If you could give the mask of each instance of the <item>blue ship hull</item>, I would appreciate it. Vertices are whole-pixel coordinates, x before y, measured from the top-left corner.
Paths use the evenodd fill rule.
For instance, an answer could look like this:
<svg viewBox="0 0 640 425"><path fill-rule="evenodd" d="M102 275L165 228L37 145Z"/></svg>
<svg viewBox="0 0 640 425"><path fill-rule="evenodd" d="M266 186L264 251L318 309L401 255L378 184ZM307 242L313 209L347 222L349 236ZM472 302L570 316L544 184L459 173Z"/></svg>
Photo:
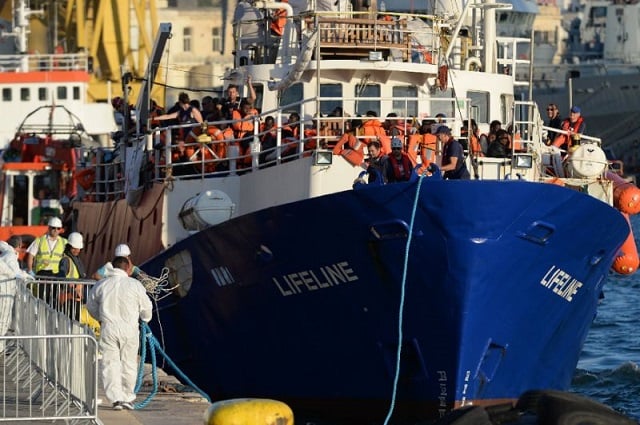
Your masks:
<svg viewBox="0 0 640 425"><path fill-rule="evenodd" d="M422 183L396 184L348 191L269 208L213 226L182 241L142 265L149 274L158 275L166 264L183 263L179 276L193 281L162 301L151 324L156 335L162 335L166 350L179 367L215 400L239 397L266 397L288 402L298 417L331 419L359 423L383 420L392 399L398 351L401 357L394 422L436 418L458 405L499 402L516 398L526 390L538 388L567 389L613 259L630 229L619 211L590 196L554 185L513 181L449 181L425 179ZM419 192L413 228L411 222L417 188ZM402 344L398 345L400 318Z"/></svg>

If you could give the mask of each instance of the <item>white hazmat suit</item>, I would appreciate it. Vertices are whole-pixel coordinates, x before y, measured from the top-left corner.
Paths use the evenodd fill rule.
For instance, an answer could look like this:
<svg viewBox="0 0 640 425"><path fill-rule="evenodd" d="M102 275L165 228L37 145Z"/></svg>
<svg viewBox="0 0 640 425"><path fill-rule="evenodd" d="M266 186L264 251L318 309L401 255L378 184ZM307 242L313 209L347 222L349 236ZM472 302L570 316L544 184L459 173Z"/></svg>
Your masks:
<svg viewBox="0 0 640 425"><path fill-rule="evenodd" d="M3 241L0 241L0 336L5 336L11 324L13 315L13 308L17 285L17 279L29 280L32 279L30 275L24 271L20 269L17 253L15 248ZM0 340L0 352L4 351L5 345L5 340Z"/></svg>
<svg viewBox="0 0 640 425"><path fill-rule="evenodd" d="M114 268L111 276L98 282L89 293L87 308L90 314L101 322L100 348L102 352L102 379L106 395L112 403L133 402L135 398L134 388L137 376L137 357L139 345L139 328L138 319L149 322L152 316L152 304L143 287L139 281L128 276L126 272L118 268Z"/></svg>

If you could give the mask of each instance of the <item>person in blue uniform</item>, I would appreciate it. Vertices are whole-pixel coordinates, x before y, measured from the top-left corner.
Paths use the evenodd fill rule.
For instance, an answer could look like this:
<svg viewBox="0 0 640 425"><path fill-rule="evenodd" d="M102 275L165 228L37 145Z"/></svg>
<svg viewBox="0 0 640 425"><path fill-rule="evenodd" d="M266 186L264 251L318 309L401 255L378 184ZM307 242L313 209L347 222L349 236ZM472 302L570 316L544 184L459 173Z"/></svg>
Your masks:
<svg viewBox="0 0 640 425"><path fill-rule="evenodd" d="M436 136L443 145L443 153L441 170L444 174L444 179L470 179L470 174L466 166L463 149L461 144L456 139L452 137L450 128L443 125L438 128L436 132Z"/></svg>

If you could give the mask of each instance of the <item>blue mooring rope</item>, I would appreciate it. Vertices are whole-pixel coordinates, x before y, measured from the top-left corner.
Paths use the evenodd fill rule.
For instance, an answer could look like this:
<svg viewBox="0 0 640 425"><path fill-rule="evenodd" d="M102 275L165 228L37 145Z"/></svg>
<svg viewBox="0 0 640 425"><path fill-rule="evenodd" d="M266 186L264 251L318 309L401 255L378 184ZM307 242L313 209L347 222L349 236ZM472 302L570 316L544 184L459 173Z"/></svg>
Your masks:
<svg viewBox="0 0 640 425"><path fill-rule="evenodd" d="M137 379L134 391L136 393L141 389L144 371L144 364L146 359L147 341L150 348L150 353L152 368L152 374L153 388L151 393L142 401L134 405L134 409L141 409L148 405L158 391L157 367L156 362L156 350L161 354L173 370L177 373L180 380L191 387L210 403L211 399L207 394L193 383L177 366L162 349L158 341L153 334L148 324L141 321L141 347L140 360Z"/></svg>
<svg viewBox="0 0 640 425"><path fill-rule="evenodd" d="M395 407L397 394L397 388L399 379L403 334L402 330L403 324L404 307L405 297L405 290L409 255L415 217L420 192L420 188L425 176L426 171L419 176L411 216L405 252L400 298L398 325L398 344L396 362L396 367L393 385L392 397L388 412L383 425L388 424L392 416ZM440 176L438 168L435 170L439 173L433 172L434 175Z"/></svg>

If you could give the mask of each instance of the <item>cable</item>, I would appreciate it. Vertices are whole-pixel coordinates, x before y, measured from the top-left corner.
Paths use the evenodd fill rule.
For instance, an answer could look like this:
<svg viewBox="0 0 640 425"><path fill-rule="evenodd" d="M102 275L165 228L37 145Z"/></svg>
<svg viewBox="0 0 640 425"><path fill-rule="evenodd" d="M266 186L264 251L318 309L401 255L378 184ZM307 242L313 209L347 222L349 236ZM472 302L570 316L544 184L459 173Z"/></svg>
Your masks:
<svg viewBox="0 0 640 425"><path fill-rule="evenodd" d="M384 422L384 425L389 423L395 407L400 370L400 366L402 347L403 334L402 330L403 322L405 295L405 291L409 256L416 211L420 192L421 185L426 173L426 171L419 176L411 216L405 252L403 271L401 286L401 291L398 321L398 344L396 360L396 368L393 385L392 397L388 412Z"/></svg>
<svg viewBox="0 0 640 425"><path fill-rule="evenodd" d="M193 383L178 367L163 350L160 346L158 341L153 334L149 326L146 322L141 322L141 353L137 379L134 391L136 393L141 389L144 370L144 365L146 357L147 340L149 346L152 365L152 372L153 388L150 394L142 401L134 405L134 409L141 409L147 406L151 401L153 397L157 394L158 388L156 357L157 350L169 364L172 369L178 374L178 378L194 389L198 393L211 404L211 399L207 394Z"/></svg>

